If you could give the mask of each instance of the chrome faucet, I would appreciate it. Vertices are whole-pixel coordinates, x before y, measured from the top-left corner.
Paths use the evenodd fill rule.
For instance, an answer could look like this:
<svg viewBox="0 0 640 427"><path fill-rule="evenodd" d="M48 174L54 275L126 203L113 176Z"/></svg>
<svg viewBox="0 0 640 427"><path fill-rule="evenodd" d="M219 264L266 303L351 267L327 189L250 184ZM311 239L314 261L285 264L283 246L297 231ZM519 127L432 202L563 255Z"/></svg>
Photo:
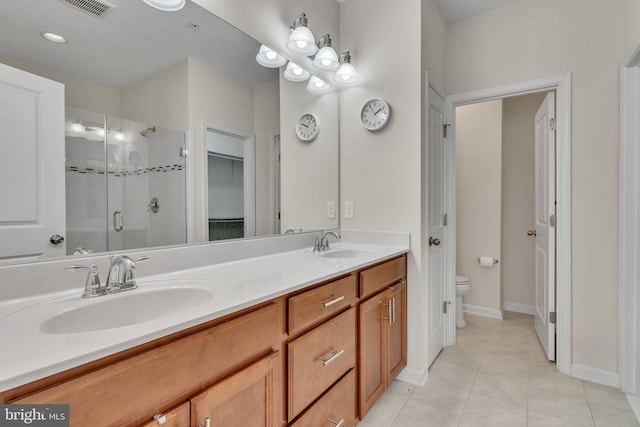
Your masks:
<svg viewBox="0 0 640 427"><path fill-rule="evenodd" d="M85 289L82 298L91 298L104 295L116 293L137 288L133 272L136 267L136 262L144 261L149 259L149 257L141 257L134 260L128 256L124 255L114 257L110 257L111 262L106 282L103 286L99 278L96 264L84 265L70 265L65 267L66 271L89 270L85 285Z"/></svg>
<svg viewBox="0 0 640 427"><path fill-rule="evenodd" d="M137 288L133 271L136 267L136 262L147 260L150 257L142 257L135 260L126 255L119 255L121 256L111 257L111 263L106 282L106 293L114 293Z"/></svg>
<svg viewBox="0 0 640 427"><path fill-rule="evenodd" d="M337 239L341 238L340 234L334 231L325 232L321 231L320 235L315 235L314 247L313 251L316 252L326 251L330 249L328 237L332 236Z"/></svg>

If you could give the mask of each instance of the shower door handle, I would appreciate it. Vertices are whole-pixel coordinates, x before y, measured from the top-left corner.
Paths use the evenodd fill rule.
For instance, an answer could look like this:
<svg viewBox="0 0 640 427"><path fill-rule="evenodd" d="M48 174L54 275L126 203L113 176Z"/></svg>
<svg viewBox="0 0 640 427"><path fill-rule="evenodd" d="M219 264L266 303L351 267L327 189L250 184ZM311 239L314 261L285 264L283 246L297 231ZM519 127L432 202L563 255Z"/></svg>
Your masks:
<svg viewBox="0 0 640 427"><path fill-rule="evenodd" d="M123 227L123 213L120 211L114 211L113 214L113 227L116 232L122 231Z"/></svg>

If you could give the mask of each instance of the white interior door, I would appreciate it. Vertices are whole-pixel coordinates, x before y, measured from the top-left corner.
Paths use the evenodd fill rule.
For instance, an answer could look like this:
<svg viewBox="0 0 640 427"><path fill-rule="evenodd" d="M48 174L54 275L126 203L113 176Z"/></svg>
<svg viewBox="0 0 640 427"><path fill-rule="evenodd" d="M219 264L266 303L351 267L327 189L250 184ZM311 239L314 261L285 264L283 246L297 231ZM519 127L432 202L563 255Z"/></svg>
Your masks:
<svg viewBox="0 0 640 427"><path fill-rule="evenodd" d="M550 91L536 114L535 119L535 229L528 232L535 239L535 330L549 360L555 360L555 324L551 322L551 313L555 311L555 162L555 94Z"/></svg>
<svg viewBox="0 0 640 427"><path fill-rule="evenodd" d="M5 65L0 64L0 143L3 153L0 158L0 261L32 260L44 257L65 256L65 242L59 238L65 237L65 222L64 85Z"/></svg>
<svg viewBox="0 0 640 427"><path fill-rule="evenodd" d="M428 115L429 138L428 143L428 230L428 248L427 252L428 262L429 321L428 358L429 366L433 362L444 346L445 288L444 276L445 268L444 233L445 221L444 198L445 194L444 187L445 182L444 175L445 154L443 129L444 119L444 101L433 89L429 88L428 99L429 106ZM452 310L453 308L450 304L447 309Z"/></svg>

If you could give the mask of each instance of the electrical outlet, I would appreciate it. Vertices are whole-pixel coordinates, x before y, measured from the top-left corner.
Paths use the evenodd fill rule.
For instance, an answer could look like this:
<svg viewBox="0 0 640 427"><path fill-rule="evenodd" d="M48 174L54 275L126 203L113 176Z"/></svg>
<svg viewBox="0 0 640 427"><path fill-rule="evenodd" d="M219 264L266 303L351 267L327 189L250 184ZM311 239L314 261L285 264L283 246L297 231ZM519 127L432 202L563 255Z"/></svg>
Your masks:
<svg viewBox="0 0 640 427"><path fill-rule="evenodd" d="M336 217L336 205L335 201L329 201L331 202L327 202L327 218L330 219L335 219Z"/></svg>
<svg viewBox="0 0 640 427"><path fill-rule="evenodd" d="M354 219L354 202L352 201L345 201L345 211L344 218L347 219Z"/></svg>

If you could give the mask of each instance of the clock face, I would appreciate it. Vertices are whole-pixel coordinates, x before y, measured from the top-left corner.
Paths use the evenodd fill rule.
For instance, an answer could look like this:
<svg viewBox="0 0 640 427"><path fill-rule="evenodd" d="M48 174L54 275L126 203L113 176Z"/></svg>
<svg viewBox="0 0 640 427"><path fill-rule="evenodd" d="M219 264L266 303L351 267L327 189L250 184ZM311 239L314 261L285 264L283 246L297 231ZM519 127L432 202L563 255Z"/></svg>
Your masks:
<svg viewBox="0 0 640 427"><path fill-rule="evenodd" d="M371 131L377 131L383 129L389 122L391 111L387 102L381 99L372 99L365 103L361 112L361 122L365 128Z"/></svg>
<svg viewBox="0 0 640 427"><path fill-rule="evenodd" d="M315 139L318 135L320 130L320 126L317 117L312 114L308 114L308 113L301 116L298 120L296 127L296 133L299 139L303 141L311 141Z"/></svg>

